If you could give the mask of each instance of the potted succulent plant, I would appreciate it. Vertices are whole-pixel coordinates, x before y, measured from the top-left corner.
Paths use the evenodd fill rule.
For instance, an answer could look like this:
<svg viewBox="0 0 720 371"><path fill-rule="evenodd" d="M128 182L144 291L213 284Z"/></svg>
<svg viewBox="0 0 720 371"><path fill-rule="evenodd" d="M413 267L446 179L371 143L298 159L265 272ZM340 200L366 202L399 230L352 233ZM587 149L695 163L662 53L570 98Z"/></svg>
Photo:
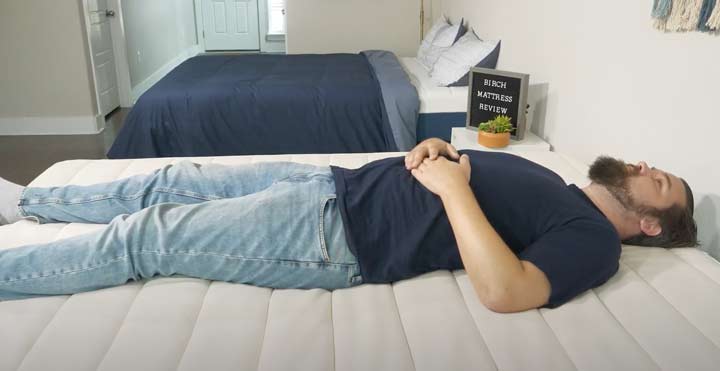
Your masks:
<svg viewBox="0 0 720 371"><path fill-rule="evenodd" d="M505 115L497 115L495 118L484 123L479 124L478 129L478 143L486 147L493 148L501 148L509 145L511 131L514 129L511 122L511 118Z"/></svg>

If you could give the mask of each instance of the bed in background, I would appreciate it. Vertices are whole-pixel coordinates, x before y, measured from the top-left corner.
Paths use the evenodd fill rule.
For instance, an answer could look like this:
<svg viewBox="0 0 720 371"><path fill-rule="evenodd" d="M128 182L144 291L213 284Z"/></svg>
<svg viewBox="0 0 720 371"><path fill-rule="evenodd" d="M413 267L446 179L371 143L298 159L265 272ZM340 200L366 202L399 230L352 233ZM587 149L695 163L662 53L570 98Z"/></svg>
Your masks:
<svg viewBox="0 0 720 371"><path fill-rule="evenodd" d="M112 159L155 157L297 153L347 153L410 150L416 143L416 121L419 104L416 92L393 53L379 51L368 51L357 54L295 55L203 55L188 59L141 96L131 111L107 155Z"/></svg>
<svg viewBox="0 0 720 371"><path fill-rule="evenodd" d="M0 370L387 370L392 371L415 370L550 370L628 370L717 370L720 358L720 264L698 248L667 249L624 246L618 273L603 286L593 289L558 308L499 315L486 309L477 299L465 271L439 271L389 285L364 285L332 292L321 290L277 290L179 277L153 279L82 294L0 302ZM151 171L178 159L69 161L56 164L31 183L35 186L100 183ZM98 225L68 224L38 224L24 221L0 228L0 248L46 242L103 227ZM195 162L233 164L278 160L357 168L370 161L400 153L359 154L193 158ZM555 171L568 182L584 184L584 169L556 153L534 151L522 155Z"/></svg>
<svg viewBox="0 0 720 371"><path fill-rule="evenodd" d="M495 68L500 54L500 40L483 40L472 30L467 30L462 21L453 26L442 16L424 36L415 58L398 59L393 53L385 51L365 51L358 54L256 55L201 55L185 61L142 95L130 113L107 155L110 159L184 156L255 155L289 153L360 153L410 150L417 142L434 136L449 141L452 127L464 126L466 121L468 72L473 67Z"/></svg>
<svg viewBox="0 0 720 371"><path fill-rule="evenodd" d="M438 137L450 142L452 127L462 127L466 125L468 102L469 71L474 67L494 69L498 63L501 47L501 40L480 39L474 30L465 28L464 19L452 26L446 17L443 16L436 20L432 27L425 35L418 50L416 58L402 58L401 63L417 90L421 102L417 126L418 142L431 137Z"/></svg>
<svg viewBox="0 0 720 371"><path fill-rule="evenodd" d="M400 62L417 91L420 101L419 113L416 132L418 142L428 138L435 137L441 138L450 143L452 127L464 127L466 123L468 98L468 86L460 86L443 87L432 81L428 70L420 64L416 58L410 57L402 57Z"/></svg>

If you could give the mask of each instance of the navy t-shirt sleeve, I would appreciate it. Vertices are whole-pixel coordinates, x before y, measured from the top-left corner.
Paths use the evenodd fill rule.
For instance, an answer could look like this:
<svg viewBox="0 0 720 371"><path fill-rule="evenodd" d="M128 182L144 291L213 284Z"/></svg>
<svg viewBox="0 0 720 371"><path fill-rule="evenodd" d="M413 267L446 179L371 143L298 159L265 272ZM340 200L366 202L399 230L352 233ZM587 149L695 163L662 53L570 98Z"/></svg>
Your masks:
<svg viewBox="0 0 720 371"><path fill-rule="evenodd" d="M618 269L621 246L619 238L616 232L608 227L591 220L576 220L553 230L545 234L518 254L520 260L529 261L543 271L551 285L551 294L548 302L545 307L554 308L563 304L585 291L603 284L616 273Z"/></svg>

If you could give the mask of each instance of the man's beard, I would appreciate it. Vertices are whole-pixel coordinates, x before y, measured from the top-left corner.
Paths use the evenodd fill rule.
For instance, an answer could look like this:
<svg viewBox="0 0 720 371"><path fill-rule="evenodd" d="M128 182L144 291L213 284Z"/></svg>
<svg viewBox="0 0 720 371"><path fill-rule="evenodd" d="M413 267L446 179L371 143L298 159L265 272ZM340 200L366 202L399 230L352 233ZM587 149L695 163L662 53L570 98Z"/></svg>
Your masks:
<svg viewBox="0 0 720 371"><path fill-rule="evenodd" d="M639 173L639 169L635 166L627 164L623 161L606 156L599 156L590 167L588 175L591 181L606 188L610 193L626 210L635 212L642 214L648 211L647 208L643 207L636 202L631 193L629 186L629 181L631 177L635 176Z"/></svg>

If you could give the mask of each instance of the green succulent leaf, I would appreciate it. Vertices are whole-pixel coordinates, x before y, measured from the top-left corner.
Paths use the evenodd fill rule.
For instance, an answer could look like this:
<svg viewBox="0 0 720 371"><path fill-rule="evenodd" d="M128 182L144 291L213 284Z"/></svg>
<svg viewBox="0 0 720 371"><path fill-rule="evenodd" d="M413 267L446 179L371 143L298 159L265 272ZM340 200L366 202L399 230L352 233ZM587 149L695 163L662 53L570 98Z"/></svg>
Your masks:
<svg viewBox="0 0 720 371"><path fill-rule="evenodd" d="M478 127L479 130L490 133L502 133L511 132L514 127L512 126L511 117L504 115L498 115L493 119L483 123L480 123Z"/></svg>

